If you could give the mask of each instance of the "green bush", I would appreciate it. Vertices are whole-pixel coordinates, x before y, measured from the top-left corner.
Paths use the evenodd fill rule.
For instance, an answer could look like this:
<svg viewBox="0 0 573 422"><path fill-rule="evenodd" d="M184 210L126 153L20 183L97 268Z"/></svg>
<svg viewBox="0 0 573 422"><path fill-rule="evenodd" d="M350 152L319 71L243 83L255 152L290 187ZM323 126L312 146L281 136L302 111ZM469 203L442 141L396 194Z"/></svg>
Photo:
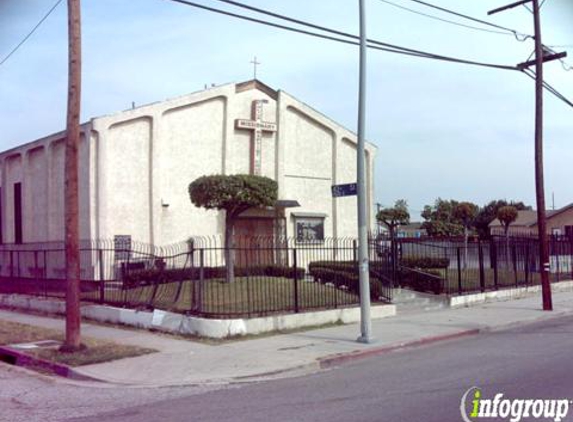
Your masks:
<svg viewBox="0 0 573 422"><path fill-rule="evenodd" d="M359 278L356 261L316 261L309 264L309 274L313 277L315 281L323 284L330 283L339 288L345 286L350 293L359 294ZM372 262L370 266L370 292L372 300L378 300L378 298L383 296L382 293L384 288L382 282L378 280L375 273L379 270L380 263Z"/></svg>
<svg viewBox="0 0 573 422"><path fill-rule="evenodd" d="M178 282L189 280L196 280L201 277L201 268L193 267L195 268L175 269L156 269L158 268L132 271L123 274L123 281L124 287L129 288L140 286ZM300 279L304 277L305 271L303 268L297 268L295 273L295 268L276 265L260 265L262 266L244 267L235 267L235 274L237 277L262 276L290 278L294 278L295 274ZM203 267L203 279L224 279L226 276L226 267L221 266L219 267Z"/></svg>
<svg viewBox="0 0 573 422"><path fill-rule="evenodd" d="M440 294L444 292L444 280L442 277L440 272L435 270L426 270L423 272L413 271L403 268L400 271L400 285L403 287L407 287L413 290L421 292L430 292L436 294Z"/></svg>
<svg viewBox="0 0 573 422"><path fill-rule="evenodd" d="M404 267L412 268L429 269L438 269L442 268L444 269L449 267L450 262L449 258L423 257L403 257L400 261L400 265Z"/></svg>

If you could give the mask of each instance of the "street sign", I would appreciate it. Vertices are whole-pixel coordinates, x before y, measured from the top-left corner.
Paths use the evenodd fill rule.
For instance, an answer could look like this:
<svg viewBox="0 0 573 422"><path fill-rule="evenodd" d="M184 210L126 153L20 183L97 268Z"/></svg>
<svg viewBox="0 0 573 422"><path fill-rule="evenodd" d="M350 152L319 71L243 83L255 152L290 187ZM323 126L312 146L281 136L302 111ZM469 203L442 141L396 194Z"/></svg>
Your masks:
<svg viewBox="0 0 573 422"><path fill-rule="evenodd" d="M351 184L346 184L334 185L331 187L332 193L332 197L337 198L335 197L352 196L357 195L357 184L355 183L349 183Z"/></svg>

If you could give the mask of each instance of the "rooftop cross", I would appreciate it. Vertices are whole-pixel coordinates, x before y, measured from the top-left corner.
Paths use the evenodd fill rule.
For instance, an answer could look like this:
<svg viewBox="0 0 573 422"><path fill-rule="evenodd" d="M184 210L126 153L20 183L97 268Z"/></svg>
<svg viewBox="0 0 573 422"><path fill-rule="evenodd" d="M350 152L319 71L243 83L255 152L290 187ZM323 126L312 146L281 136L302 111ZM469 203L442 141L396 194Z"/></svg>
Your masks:
<svg viewBox="0 0 573 422"><path fill-rule="evenodd" d="M261 64L261 63L257 61L257 57L255 56L253 60L249 63L253 64L254 78L256 81L257 77L257 66Z"/></svg>

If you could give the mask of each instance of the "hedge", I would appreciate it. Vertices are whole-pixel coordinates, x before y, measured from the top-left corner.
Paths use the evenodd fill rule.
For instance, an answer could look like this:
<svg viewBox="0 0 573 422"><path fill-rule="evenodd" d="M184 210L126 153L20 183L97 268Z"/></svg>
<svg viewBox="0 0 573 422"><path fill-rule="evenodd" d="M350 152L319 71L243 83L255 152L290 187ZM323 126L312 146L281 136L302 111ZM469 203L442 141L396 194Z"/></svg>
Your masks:
<svg viewBox="0 0 573 422"><path fill-rule="evenodd" d="M422 272L413 271L403 268L400 271L400 283L401 287L407 287L413 290L421 292L430 292L436 294L440 294L444 292L444 280L439 271L433 270L426 270Z"/></svg>
<svg viewBox="0 0 573 422"><path fill-rule="evenodd" d="M449 258L423 257L414 257L405 257L401 258L400 263L401 266L410 268L431 269L444 269L449 267L450 262Z"/></svg>
<svg viewBox="0 0 573 422"><path fill-rule="evenodd" d="M122 279L125 287L129 288L138 286L178 282L189 280L198 280L201 275L201 269L194 266L193 268L160 270L162 269L152 269L131 271L123 275ZM295 278L295 268L277 265L266 265L264 266L242 267L235 267L235 277L260 276L291 278ZM216 267L203 267L203 279L224 279L226 276L226 267L222 266ZM302 268L296 268L296 274L299 279L304 278L305 270Z"/></svg>
<svg viewBox="0 0 573 422"><path fill-rule="evenodd" d="M323 283L330 283L338 288L345 286L351 293L359 294L359 278L356 263L355 261L314 261L309 264L309 274L313 277L316 282ZM376 276L377 267L380 265L370 265L370 292L372 300L377 300L383 296L383 286Z"/></svg>

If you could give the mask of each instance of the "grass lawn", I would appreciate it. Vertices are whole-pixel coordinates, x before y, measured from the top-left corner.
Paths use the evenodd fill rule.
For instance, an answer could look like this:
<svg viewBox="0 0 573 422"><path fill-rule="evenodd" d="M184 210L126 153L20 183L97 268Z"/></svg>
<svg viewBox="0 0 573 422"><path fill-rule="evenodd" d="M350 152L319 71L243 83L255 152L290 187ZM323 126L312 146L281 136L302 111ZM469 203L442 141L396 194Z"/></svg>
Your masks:
<svg viewBox="0 0 573 422"><path fill-rule="evenodd" d="M157 350L128 345L123 345L107 341L98 340L84 337L83 342L88 348L75 353L60 353L57 348L42 348L22 350L18 350L29 355L54 362L72 366L78 366L98 363L156 352ZM42 340L49 340L64 341L64 334L57 330L48 329L24 324L0 320L0 345L5 345L34 342Z"/></svg>
<svg viewBox="0 0 573 422"><path fill-rule="evenodd" d="M133 306L150 304L151 298L155 296L152 305L157 308L184 311L190 310L207 314L246 314L269 313L287 310L292 311L295 307L295 288L293 279L265 276L237 277L233 283L226 283L224 279L206 279L202 284L196 281L188 281L167 283L156 286L146 286L123 290L106 291L106 301L110 300L120 302L125 300ZM299 280L297 284L298 290L298 302L300 310L326 307L343 306L358 303L358 296L353 293L327 285Z"/></svg>

